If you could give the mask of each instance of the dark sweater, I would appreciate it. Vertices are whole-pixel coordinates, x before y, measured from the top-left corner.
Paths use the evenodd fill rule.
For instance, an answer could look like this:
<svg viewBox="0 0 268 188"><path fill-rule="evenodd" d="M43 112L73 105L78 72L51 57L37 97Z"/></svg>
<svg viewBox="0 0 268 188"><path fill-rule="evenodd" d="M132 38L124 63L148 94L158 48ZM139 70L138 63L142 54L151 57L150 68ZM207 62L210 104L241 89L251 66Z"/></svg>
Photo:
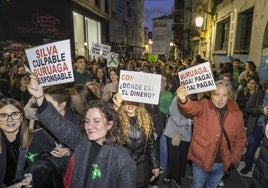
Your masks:
<svg viewBox="0 0 268 188"><path fill-rule="evenodd" d="M103 145L100 150L98 155L94 163L98 165L100 170L102 174L102 178L98 179L92 180L89 174L86 173L89 167L88 160L90 154L92 143L85 135L82 135L81 131L77 129L77 125L75 125L60 115L52 105L47 103L43 104L39 109L37 116L40 121L62 142L74 150L74 157L75 159L74 166L71 178L71 187L89 187L96 188L100 187L105 188L131 188L135 187L136 175L136 166L134 161L131 157L127 149L120 145L111 146L109 145Z"/></svg>

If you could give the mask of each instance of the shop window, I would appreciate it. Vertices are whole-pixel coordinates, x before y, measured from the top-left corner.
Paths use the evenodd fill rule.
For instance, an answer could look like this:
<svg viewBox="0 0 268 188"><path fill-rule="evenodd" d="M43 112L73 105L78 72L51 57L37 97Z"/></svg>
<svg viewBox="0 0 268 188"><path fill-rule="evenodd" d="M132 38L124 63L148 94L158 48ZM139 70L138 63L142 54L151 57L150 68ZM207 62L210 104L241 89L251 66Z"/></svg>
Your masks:
<svg viewBox="0 0 268 188"><path fill-rule="evenodd" d="M101 23L97 21L84 16L76 12L73 12L74 32L75 45L75 49L76 55L85 55L85 56L89 55L91 47L93 42L95 43L96 42L100 43L101 41Z"/></svg>
<svg viewBox="0 0 268 188"><path fill-rule="evenodd" d="M215 51L223 50L227 50L228 49L228 45L230 29L230 18L228 18L222 21L217 23L216 34L216 36Z"/></svg>
<svg viewBox="0 0 268 188"><path fill-rule="evenodd" d="M74 31L75 49L76 55L81 55L85 54L85 50L84 41L85 43L84 34L84 16L76 12L73 12Z"/></svg>
<svg viewBox="0 0 268 188"><path fill-rule="evenodd" d="M248 52L249 50L251 35L252 26L253 18L253 9L249 9L251 10L248 10L239 14L238 17L237 30L236 43L235 48L235 52Z"/></svg>

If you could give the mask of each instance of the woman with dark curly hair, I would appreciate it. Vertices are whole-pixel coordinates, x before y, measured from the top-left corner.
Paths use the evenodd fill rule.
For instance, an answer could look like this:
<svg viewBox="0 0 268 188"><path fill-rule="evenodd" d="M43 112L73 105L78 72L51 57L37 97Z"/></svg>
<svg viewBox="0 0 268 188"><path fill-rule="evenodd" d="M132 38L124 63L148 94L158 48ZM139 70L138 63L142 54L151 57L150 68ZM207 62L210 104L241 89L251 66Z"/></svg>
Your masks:
<svg viewBox="0 0 268 188"><path fill-rule="evenodd" d="M128 150L121 145L125 142L124 133L118 122L118 116L112 105L106 102L100 101L94 101L89 104L84 113L82 126L84 134L75 125L59 114L55 108L45 99L42 87L39 85L36 77L31 76L31 81L28 88L29 92L36 98L38 107L39 105L37 116L39 121L40 121L62 142L74 150L74 154L70 159L67 171L64 178L65 187L103 187L116 188L120 187L124 188L128 187L130 188L135 187L136 174L135 163L131 157Z"/></svg>

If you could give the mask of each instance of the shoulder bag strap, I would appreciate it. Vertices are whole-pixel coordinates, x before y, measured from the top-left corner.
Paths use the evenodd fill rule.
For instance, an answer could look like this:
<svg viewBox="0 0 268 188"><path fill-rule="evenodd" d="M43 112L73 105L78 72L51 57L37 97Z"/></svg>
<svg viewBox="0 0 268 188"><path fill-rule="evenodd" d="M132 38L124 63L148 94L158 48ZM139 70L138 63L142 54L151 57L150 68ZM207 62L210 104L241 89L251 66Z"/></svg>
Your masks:
<svg viewBox="0 0 268 188"><path fill-rule="evenodd" d="M14 182L15 180L15 182L20 180L23 179L24 175L24 168L26 160L26 157L25 157L28 151L28 147L24 147L20 146L19 151L18 161L16 171Z"/></svg>
<svg viewBox="0 0 268 188"><path fill-rule="evenodd" d="M221 116L217 113L220 126L225 138L227 142L228 147L231 153L231 147L229 138L223 126L223 124Z"/></svg>

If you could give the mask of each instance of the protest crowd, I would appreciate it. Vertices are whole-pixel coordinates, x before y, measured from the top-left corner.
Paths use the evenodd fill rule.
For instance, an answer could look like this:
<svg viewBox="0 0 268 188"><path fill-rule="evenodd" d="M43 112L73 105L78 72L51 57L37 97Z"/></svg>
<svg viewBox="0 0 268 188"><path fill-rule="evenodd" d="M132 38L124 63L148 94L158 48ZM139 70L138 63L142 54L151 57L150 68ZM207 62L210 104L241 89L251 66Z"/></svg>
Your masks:
<svg viewBox="0 0 268 188"><path fill-rule="evenodd" d="M165 187L171 188L171 184L177 187L183 187L182 179L185 175L187 165L191 166L192 176L191 188L195 188L224 186L222 179L228 178L229 170L243 160L246 164L239 173L246 174L253 171L252 187L261 188L268 187L268 154L267 150L268 128L266 128L268 117L268 77L261 82L256 71L256 66L253 61L242 62L238 59L233 59L229 62L225 62L216 70L214 62L209 62L212 70L202 69L202 73L207 75L199 78L212 80L203 84L201 90L211 85L216 86L213 90L202 92L188 92L198 88L181 85L179 72L201 65L206 62L200 56L193 58L186 58L178 60L167 59L151 62L146 59L118 59L118 66L108 68L106 59L101 56L94 58L78 55L72 59L74 82L56 84L57 80L51 85L42 86L42 80L28 70L29 64L26 54L6 52L0 64L0 187L14 187L59 188L63 187L122 188L139 188L156 187L162 180ZM124 95L130 95L130 86L124 90L120 90L120 71L128 71L146 74L154 74L159 76L159 97L156 104L136 101L124 100ZM142 97L155 97L154 89L148 87L146 95L135 92ZM188 73L187 81L181 82L190 84L195 78L190 78L192 73ZM259 157L255 160L255 153L260 148ZM140 87L137 83L133 83L133 88ZM160 174L165 174L164 178L160 180ZM124 78L130 80L132 76Z"/></svg>

